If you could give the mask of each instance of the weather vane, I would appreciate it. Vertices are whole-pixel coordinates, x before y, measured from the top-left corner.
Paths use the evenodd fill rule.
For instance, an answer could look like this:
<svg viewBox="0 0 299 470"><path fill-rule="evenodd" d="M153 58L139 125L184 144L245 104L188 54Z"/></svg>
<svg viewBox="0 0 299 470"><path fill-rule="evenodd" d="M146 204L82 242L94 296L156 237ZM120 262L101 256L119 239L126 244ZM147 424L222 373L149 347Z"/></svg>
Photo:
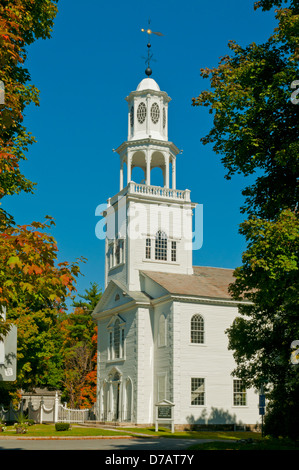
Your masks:
<svg viewBox="0 0 299 470"><path fill-rule="evenodd" d="M150 35L153 34L157 35L158 36L162 36L164 35L160 32L155 32L150 29L150 18L148 21L149 26L148 29L141 29L142 32L146 32L148 35L148 45L147 43L148 51L148 56L146 60L147 65L147 69L145 71L146 75L149 76L152 74L152 71L150 67L150 62L153 56L150 51L151 46L150 39Z"/></svg>

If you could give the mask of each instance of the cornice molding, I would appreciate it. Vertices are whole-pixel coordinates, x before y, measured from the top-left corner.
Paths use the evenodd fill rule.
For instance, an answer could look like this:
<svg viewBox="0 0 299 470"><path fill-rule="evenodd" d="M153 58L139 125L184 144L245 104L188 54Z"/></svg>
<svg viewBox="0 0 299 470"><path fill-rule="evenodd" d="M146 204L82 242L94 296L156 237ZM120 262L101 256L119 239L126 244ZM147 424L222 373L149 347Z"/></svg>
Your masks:
<svg viewBox="0 0 299 470"><path fill-rule="evenodd" d="M174 154L175 156L179 154L181 152L173 142L149 138L143 138L145 139L132 140L123 142L115 151L116 152L121 156L126 150L130 148L134 148L137 150L141 150L145 147L143 146L148 146L152 145L153 149L157 147L161 147L170 149Z"/></svg>

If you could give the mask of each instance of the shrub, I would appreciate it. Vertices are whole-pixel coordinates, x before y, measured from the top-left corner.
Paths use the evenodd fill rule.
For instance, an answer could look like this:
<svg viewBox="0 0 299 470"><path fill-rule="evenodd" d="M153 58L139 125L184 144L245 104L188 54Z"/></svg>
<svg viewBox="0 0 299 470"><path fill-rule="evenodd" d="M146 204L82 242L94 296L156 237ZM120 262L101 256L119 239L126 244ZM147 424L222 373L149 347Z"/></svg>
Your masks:
<svg viewBox="0 0 299 470"><path fill-rule="evenodd" d="M55 430L58 431L66 431L70 429L70 424L68 423L55 423Z"/></svg>

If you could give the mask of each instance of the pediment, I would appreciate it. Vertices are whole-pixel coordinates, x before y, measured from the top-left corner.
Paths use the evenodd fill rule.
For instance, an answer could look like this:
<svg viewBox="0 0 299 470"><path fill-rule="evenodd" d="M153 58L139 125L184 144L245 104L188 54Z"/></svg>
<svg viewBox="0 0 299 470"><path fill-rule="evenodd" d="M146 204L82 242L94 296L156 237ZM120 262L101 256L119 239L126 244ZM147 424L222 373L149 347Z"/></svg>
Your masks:
<svg viewBox="0 0 299 470"><path fill-rule="evenodd" d="M131 302L133 299L126 291L124 287L119 283L114 280L111 280L108 285L103 294L100 300L94 310L93 314L99 313L108 310L115 308L127 303Z"/></svg>
<svg viewBox="0 0 299 470"><path fill-rule="evenodd" d="M126 287L120 282L116 280L111 280L108 285L103 294L100 300L94 310L92 314L94 317L98 314L109 310L118 309L132 302L145 304L149 304L149 297L145 294L141 292L132 292L128 291Z"/></svg>
<svg viewBox="0 0 299 470"><path fill-rule="evenodd" d="M164 399L162 400L157 403L156 402L156 406L174 406L174 403L166 399Z"/></svg>
<svg viewBox="0 0 299 470"><path fill-rule="evenodd" d="M107 326L107 329L112 328L113 328L116 320L118 319L120 323L120 326L124 325L126 322L122 316L118 314L114 315L113 315L109 322Z"/></svg>

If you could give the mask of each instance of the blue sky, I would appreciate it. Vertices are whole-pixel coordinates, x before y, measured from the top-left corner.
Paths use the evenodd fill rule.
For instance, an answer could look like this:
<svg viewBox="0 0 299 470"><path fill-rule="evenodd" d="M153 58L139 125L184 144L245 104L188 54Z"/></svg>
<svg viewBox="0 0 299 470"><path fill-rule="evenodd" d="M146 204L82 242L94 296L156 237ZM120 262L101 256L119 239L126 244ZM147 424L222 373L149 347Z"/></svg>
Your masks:
<svg viewBox="0 0 299 470"><path fill-rule="evenodd" d="M254 41L258 43L268 38L275 25L274 12L263 13L253 10L254 0L215 0L211 2L200 0L150 0L105 2L98 0L59 0L59 9L51 40L39 40L29 47L27 66L30 70L32 83L40 90L40 107L31 106L26 110L25 125L38 141L28 151L28 160L20 166L26 177L38 184L33 196L25 194L6 198L2 207L12 213L18 225L36 220L42 221L47 214L55 218L56 226L51 232L57 241L59 249L59 261L72 261L84 255L88 260L82 267L77 287L80 294L94 281L104 290L104 243L95 236L95 227L100 218L94 215L97 207L119 191L119 159L112 149L118 147L127 137L127 105L125 98L144 77L147 35L141 32L150 17L152 30L163 32L163 37L152 36L152 50L155 60L152 64L153 76L162 90L167 92L172 99L169 108L169 137L184 153L177 158L177 189L191 189L191 200L203 204L203 247L193 253L193 264L231 268L240 265L242 252L245 247L243 238L238 233L238 227L243 218L239 209L242 204L241 190L247 182L240 176L228 181L224 178L225 172L218 156L214 154L210 146L203 146L200 140L212 126L212 119L206 108L193 108L190 101L210 84L200 77L200 68L217 66L220 57L228 53L227 43L231 39L244 46Z"/></svg>

